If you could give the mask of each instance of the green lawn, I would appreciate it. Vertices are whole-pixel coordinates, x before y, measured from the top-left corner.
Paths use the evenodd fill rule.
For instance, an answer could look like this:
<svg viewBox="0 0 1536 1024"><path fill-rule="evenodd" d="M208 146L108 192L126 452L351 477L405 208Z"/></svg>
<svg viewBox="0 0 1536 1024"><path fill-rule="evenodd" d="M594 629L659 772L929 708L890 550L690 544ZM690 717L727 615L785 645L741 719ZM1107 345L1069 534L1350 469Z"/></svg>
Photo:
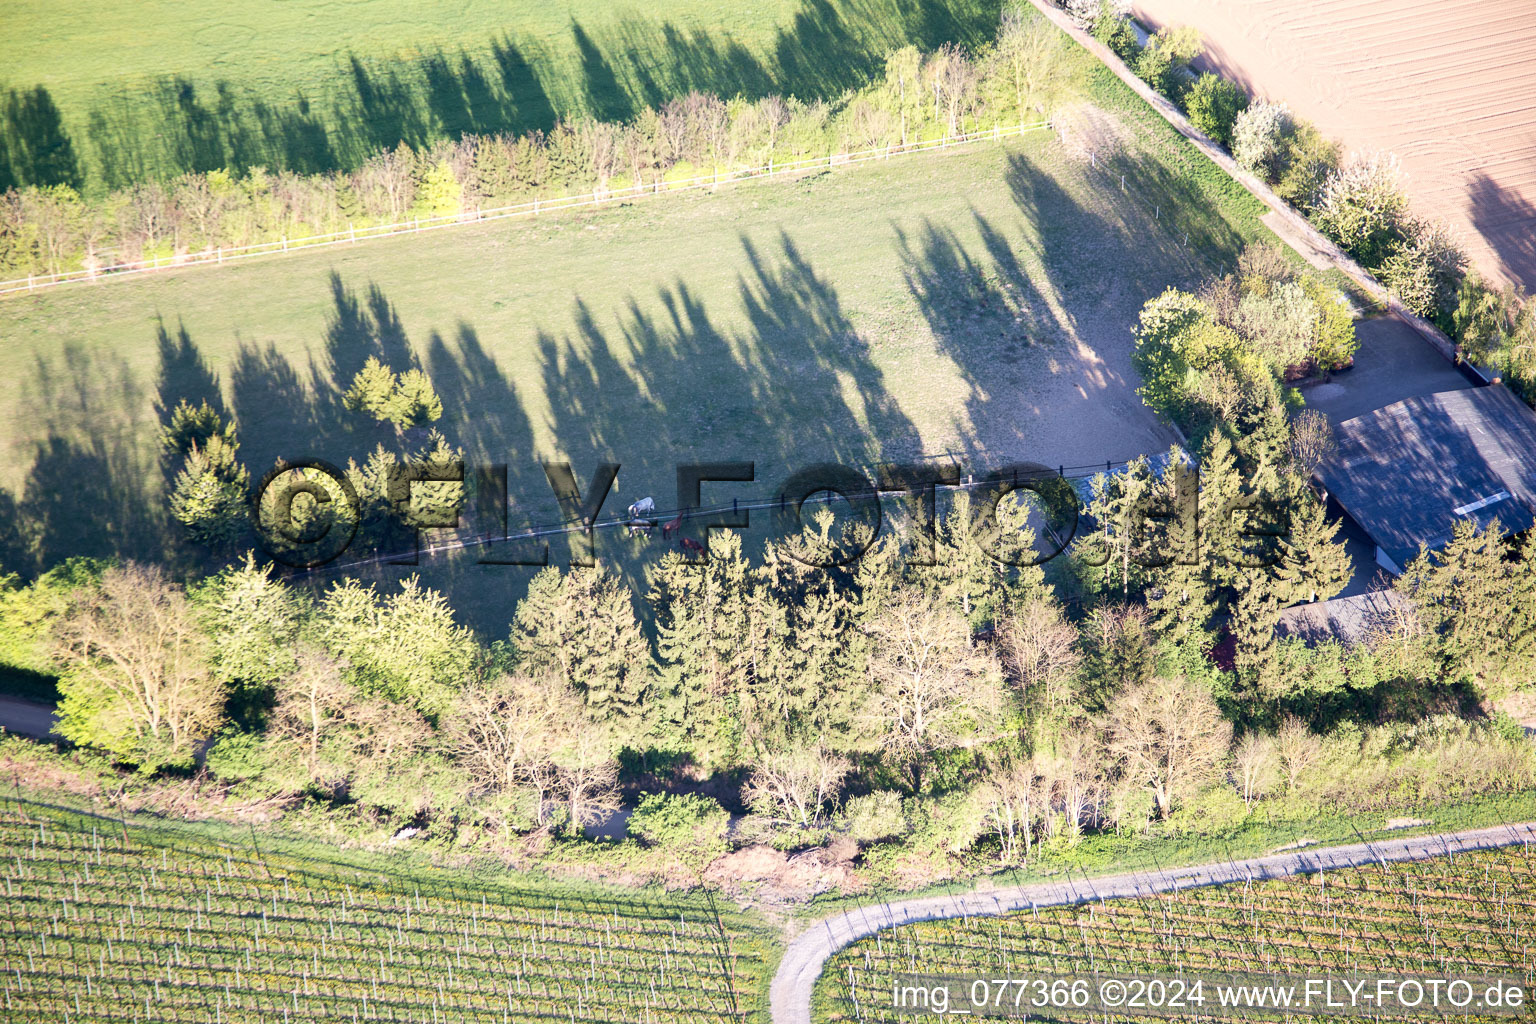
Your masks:
<svg viewBox="0 0 1536 1024"><path fill-rule="evenodd" d="M386 438L341 408L338 396L368 354L427 368L446 404L441 428L475 460L509 463L513 525L559 520L536 458L570 458L583 482L600 459L623 464L613 506L647 494L671 508L677 462L755 460L758 484L706 491L706 498L773 494L789 472L826 459L857 466L953 451L981 467L1019 459L1079 467L1163 449L1173 439L1136 397L1128 330L1141 303L1170 284L1190 283L1231 260L1246 239L1265 235L1255 202L1215 175L1146 108L1130 103L1092 122L1098 166L1050 134L821 173L808 179L751 184L529 222L499 222L250 262L62 289L0 302L0 373L14 383L0 399L0 501L13 503L0 564L31 571L74 553L165 558L173 543L165 522L155 439L161 410L182 398L219 400L237 417L245 460L258 477L278 456L318 455L342 464ZM426 571L427 582L450 591L478 579L460 609L498 635L527 579L526 570L476 568L470 558ZM630 573L659 550L603 541L598 552ZM1114 108L1119 95L1100 81L1098 99Z"/></svg>
<svg viewBox="0 0 1536 1024"><path fill-rule="evenodd" d="M159 829L9 798L0 810L0 851L5 861L3 959L7 967L4 1019L17 1022L155 1019L239 1022L443 1019L468 1024L517 1024L555 1019L602 1024L622 1020L653 1020L660 1024L700 1024L757 1019L760 994L777 952L776 937L761 919L700 896L574 884L500 870L427 867L404 845L370 856L323 847L299 847L225 825Z"/></svg>
<svg viewBox="0 0 1536 1024"><path fill-rule="evenodd" d="M810 99L832 97L877 75L887 53L909 42L930 50L949 40L973 46L992 37L1000 0L937 0L916 4L892 0L671 0L667 2L432 0L405 5L384 0L256 0L236 5L170 0L123 4L100 0L8 0L0 17L0 185L75 181L96 187L219 167L285 167L305 171L351 168L372 151L403 141L416 145L462 133L548 129L557 118L586 114L615 121L694 89L754 97L774 92Z"/></svg>

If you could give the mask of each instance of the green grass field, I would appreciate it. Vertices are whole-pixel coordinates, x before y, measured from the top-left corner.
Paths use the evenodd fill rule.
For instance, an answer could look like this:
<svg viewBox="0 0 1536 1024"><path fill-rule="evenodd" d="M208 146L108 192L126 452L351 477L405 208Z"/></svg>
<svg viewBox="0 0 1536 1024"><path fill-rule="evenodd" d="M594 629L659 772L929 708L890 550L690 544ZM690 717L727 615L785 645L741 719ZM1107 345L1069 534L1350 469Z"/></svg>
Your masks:
<svg viewBox="0 0 1536 1024"><path fill-rule="evenodd" d="M6 893L0 935L5 1021L47 1024L75 1021L255 1022L298 1021L450 1021L468 1024L526 1024L537 1021L653 1021L657 1024L699 1024L757 1019L761 988L776 956L776 937L763 922L700 896L574 886L519 876L422 867L407 854L306 856L228 827L156 829L10 799L0 813L0 852Z"/></svg>
<svg viewBox="0 0 1536 1024"><path fill-rule="evenodd" d="M826 459L857 466L953 451L981 466L1019 459L1079 467L1165 448L1172 438L1135 396L1128 329L1145 298L1228 265L1246 240L1267 235L1254 202L1183 144L1146 108L1101 83L1097 166L1048 132L941 154L829 171L807 179L751 184L529 222L493 223L265 260L57 290L0 302L0 372L14 384L0 400L0 482L14 511L0 564L31 570L76 553L164 558L172 541L162 510L157 410L209 396L236 415L246 461L258 477L278 456L317 455L342 464L387 438L340 408L339 395L368 354L427 368L445 402L444 432L474 459L510 464L513 524L559 521L536 458L570 458L583 482L601 458L623 464L614 505L648 494L671 508L677 462L754 459L759 483L744 492L771 496L789 472ZM478 599L498 632L526 579L525 571L449 565L426 580L449 591L466 574L489 579Z"/></svg>
<svg viewBox="0 0 1536 1024"><path fill-rule="evenodd" d="M557 118L584 115L617 121L694 89L754 97L775 92L810 99L832 97L877 75L887 53L911 42L930 50L949 40L972 46L992 37L999 0L936 0L918 5L891 0L671 0L661 5L578 0L556 3L437 0L405 6L385 0L258 0L235 6L168 0L122 6L102 0L12 0L4 5L0 76L0 186L63 180L99 187L194 170L259 166L311 171L353 167L373 151L404 141L416 145L463 133L548 129Z"/></svg>
<svg viewBox="0 0 1536 1024"><path fill-rule="evenodd" d="M1536 924L1536 852L1520 846L1441 859L1334 872L1283 881L1211 888L998 917L980 917L902 926L846 948L829 961L816 992L818 1022L914 1020L893 1010L892 980L904 974L980 974L989 978L1082 974L1204 974L1245 971L1302 976L1353 973L1428 976L1484 975L1520 977L1528 988L1536 978L1530 935ZM1114 1014L1115 1021L1168 1019ZM1455 1015L1458 1020L1493 1020L1510 1018ZM1291 1014L1272 1019L1322 1019ZM1271 1019L1262 1013L1243 1020Z"/></svg>

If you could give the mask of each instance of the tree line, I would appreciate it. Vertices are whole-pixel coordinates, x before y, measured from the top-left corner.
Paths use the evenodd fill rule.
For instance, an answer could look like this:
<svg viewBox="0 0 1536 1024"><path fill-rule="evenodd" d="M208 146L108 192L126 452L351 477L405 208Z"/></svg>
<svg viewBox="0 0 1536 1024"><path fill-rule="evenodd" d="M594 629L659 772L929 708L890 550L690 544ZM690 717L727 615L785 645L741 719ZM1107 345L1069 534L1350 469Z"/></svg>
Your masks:
<svg viewBox="0 0 1536 1024"><path fill-rule="evenodd" d="M588 848L580 834L625 803L640 807L635 834L706 859L724 852L726 810L743 816L733 838L801 849L843 834L863 844L870 864L904 878L937 876L966 860L1015 863L1091 834L1236 824L1252 814L1389 809L1525 788L1536 782L1536 754L1507 719L1485 717L1482 704L1529 685L1536 643L1536 550L1500 533L1461 526L1443 551L1421 555L1397 583L1403 610L1359 645L1276 638L1279 610L1336 594L1350 575L1342 545L1306 483L1317 440L1283 417L1266 430L1208 432L1194 476L1175 453L1096 478L1085 490L1079 542L1045 564L1009 566L992 557L965 491L938 507L931 559L916 559L891 535L845 566L833 555L868 526L840 523L824 508L800 535L772 541L751 558L734 532L716 533L703 565L665 554L639 594L601 568L545 569L533 578L503 637L484 639L458 623L446 599L409 577L395 589L347 579L315 592L289 584L249 555L212 575L179 583L157 567L72 560L26 585L8 578L0 602L9 660L58 677L60 733L145 777L200 770L233 793L395 828L412 823L447 841L499 849L541 837L563 837L554 849ZM1003 518L1023 550L1044 550L1025 504L1005 498Z"/></svg>
<svg viewBox="0 0 1536 1024"><path fill-rule="evenodd" d="M467 214L542 197L594 192L618 194L632 187L867 149L905 146L983 128L1041 120L1081 75L1062 35L1023 4L1007 9L994 42L972 54L951 43L926 54L911 45L888 55L883 78L828 103L773 95L754 100L691 92L620 123L585 118L561 121L547 132L464 136L416 150L405 144L374 154L355 171L313 175L255 167L242 174L223 169L137 184L99 196L83 196L68 185L14 188L0 196L0 277L13 278L101 268L119 262L166 258L426 218Z"/></svg>

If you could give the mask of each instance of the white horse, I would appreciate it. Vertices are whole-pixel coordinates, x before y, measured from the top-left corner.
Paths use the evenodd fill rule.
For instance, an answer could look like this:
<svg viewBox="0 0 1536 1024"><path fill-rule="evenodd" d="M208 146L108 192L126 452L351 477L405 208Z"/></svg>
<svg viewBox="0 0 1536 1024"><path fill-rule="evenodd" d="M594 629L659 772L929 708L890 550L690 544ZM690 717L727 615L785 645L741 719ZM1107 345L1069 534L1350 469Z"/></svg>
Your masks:
<svg viewBox="0 0 1536 1024"><path fill-rule="evenodd" d="M648 496L640 499L628 506L628 515L631 520L638 519L646 515L653 513L655 509L654 501L652 497Z"/></svg>

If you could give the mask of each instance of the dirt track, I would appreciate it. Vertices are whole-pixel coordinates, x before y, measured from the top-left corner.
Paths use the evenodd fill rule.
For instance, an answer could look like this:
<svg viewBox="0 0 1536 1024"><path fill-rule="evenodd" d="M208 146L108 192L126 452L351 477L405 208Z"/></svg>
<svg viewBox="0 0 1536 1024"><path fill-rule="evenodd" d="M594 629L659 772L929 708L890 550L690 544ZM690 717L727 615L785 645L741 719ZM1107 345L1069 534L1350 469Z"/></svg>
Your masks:
<svg viewBox="0 0 1536 1024"><path fill-rule="evenodd" d="M1353 151L1387 150L1399 155L1416 210L1449 220L1477 264L1491 275L1515 279L1536 290L1536 0L1133 0L1136 16L1151 25L1188 24L1201 28L1210 50L1206 63L1245 85L1253 93L1282 101Z"/></svg>
<svg viewBox="0 0 1536 1024"><path fill-rule="evenodd" d="M774 1024L811 1024L811 993L827 959L836 951L879 930L913 922L970 916L991 916L1039 907L1073 905L1100 899L1129 897L1226 883L1278 879L1294 875L1384 862L1415 860L1536 840L1536 822L1453 833L1391 839L1339 847L1300 850L1266 857L1143 874L1128 874L1096 879L1083 878L964 894L883 903L839 914L813 924L789 945L771 985L771 1018Z"/></svg>

